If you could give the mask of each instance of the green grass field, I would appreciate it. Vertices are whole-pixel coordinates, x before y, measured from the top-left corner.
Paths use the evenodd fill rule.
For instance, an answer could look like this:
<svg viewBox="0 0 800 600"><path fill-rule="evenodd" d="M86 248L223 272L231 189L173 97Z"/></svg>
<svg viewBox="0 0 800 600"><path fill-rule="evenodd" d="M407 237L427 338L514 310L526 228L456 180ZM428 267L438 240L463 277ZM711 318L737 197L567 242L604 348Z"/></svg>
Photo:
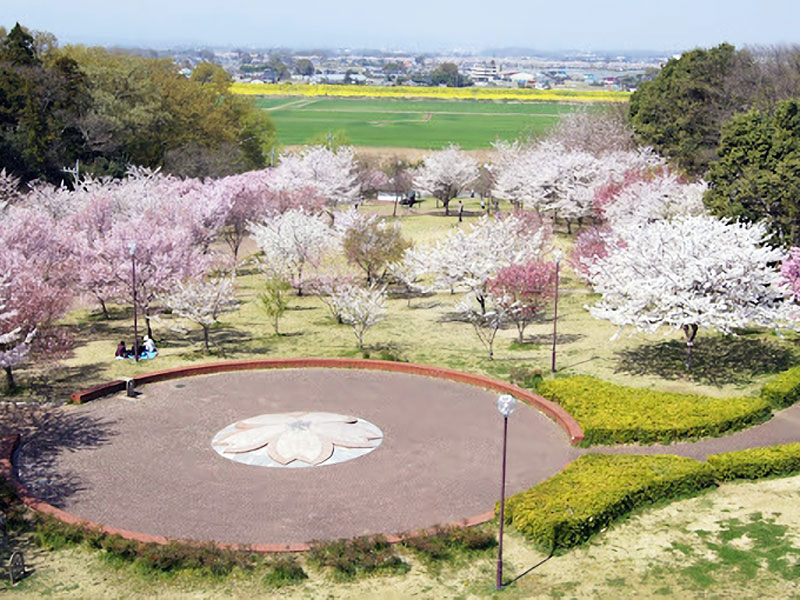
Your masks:
<svg viewBox="0 0 800 600"><path fill-rule="evenodd" d="M521 136L538 136L544 134L555 125L560 117L577 109L576 105L545 102L508 102L371 99L312 98L296 97L262 97L255 100L258 107L268 110L277 127L279 142L283 145L297 145L305 143L315 136L332 131L344 130L353 145L359 146L437 149L450 143L457 143L464 149L488 148L495 139L511 140Z"/></svg>

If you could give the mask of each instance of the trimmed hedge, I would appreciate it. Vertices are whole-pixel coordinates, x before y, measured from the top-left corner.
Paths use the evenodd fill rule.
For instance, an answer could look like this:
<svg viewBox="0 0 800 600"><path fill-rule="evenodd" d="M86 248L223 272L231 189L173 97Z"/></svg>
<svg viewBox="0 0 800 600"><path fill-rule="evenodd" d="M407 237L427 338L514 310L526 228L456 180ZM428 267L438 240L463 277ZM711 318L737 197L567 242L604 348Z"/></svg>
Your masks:
<svg viewBox="0 0 800 600"><path fill-rule="evenodd" d="M584 430L586 444L662 443L708 436L717 436L763 422L771 417L770 404L763 398L753 397L716 398L627 387L613 384L586 376L577 376L542 382L536 391L564 407L578 422Z"/></svg>
<svg viewBox="0 0 800 600"><path fill-rule="evenodd" d="M781 373L763 386L761 392L761 397L775 409L780 409L785 408L799 401L800 399L800 367L795 367Z"/></svg>
<svg viewBox="0 0 800 600"><path fill-rule="evenodd" d="M800 472L800 443L791 443L785 445L743 450L711 455L707 456L707 461L713 468L718 481L726 481L736 479L756 479L771 476L785 476Z"/></svg>
<svg viewBox="0 0 800 600"><path fill-rule="evenodd" d="M713 468L709 465L692 459L669 455L652 456L587 454L568 465L565 470L546 481L508 499L505 512L506 522L513 525L538 546L548 551L563 550L580 544L614 521L639 507L648 506L660 501L692 495L715 484Z"/></svg>

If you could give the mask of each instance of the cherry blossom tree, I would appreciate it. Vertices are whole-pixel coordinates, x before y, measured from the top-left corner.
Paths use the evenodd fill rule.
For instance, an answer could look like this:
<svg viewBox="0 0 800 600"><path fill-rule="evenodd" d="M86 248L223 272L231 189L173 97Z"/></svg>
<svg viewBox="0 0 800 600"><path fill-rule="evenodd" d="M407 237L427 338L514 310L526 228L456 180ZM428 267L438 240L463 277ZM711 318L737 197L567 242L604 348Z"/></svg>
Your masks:
<svg viewBox="0 0 800 600"><path fill-rule="evenodd" d="M425 288L421 285L424 277L430 272L431 268L429 257L429 252L426 248L412 246L405 249L401 259L388 264L387 268L394 278L404 285L406 289L407 299L407 306L411 308L411 295L417 293L421 293Z"/></svg>
<svg viewBox="0 0 800 600"><path fill-rule="evenodd" d="M356 286L346 286L333 293L333 298L344 323L350 324L356 337L359 349L363 351L363 339L367 330L385 318L386 286L379 287L372 285L367 288Z"/></svg>
<svg viewBox="0 0 800 600"><path fill-rule="evenodd" d="M13 374L13 368L20 364L26 359L30 349L30 344L36 329L30 331L27 336L23 334L21 326L16 325L14 318L17 314L17 310L5 310L9 301L11 283L10 274L0 275L0 365L6 373L7 385L7 390L13 390L16 386Z"/></svg>
<svg viewBox="0 0 800 600"><path fill-rule="evenodd" d="M634 172L633 177L612 196L603 202L602 215L611 227L617 229L680 215L698 215L704 213L703 197L708 187L704 181L689 182L667 169L663 168L653 172Z"/></svg>
<svg viewBox="0 0 800 600"><path fill-rule="evenodd" d="M564 218L570 233L572 222L577 220L579 224L587 217L592 216L595 210L595 189L621 176L623 172L636 168L643 168L661 161L650 150L636 151L617 151L597 155L578 149L568 149L559 143L545 141L530 145L502 142L495 144L497 155L494 192L498 196L508 199L518 208L524 205L541 213L547 213Z"/></svg>
<svg viewBox="0 0 800 600"><path fill-rule="evenodd" d="M456 285L466 286L474 295L477 302L483 307L485 306L486 283L503 267L513 263L520 263L536 258L543 250L548 242L547 230L544 226L531 231L531 223L512 215L506 215L501 218L484 216L468 231L457 229L435 245L430 251L431 270L435 277L434 287L441 289L451 289Z"/></svg>
<svg viewBox="0 0 800 600"><path fill-rule="evenodd" d="M0 172L0 211L2 211L7 205L12 204L21 198L20 187L20 180L16 177L6 171L4 167Z"/></svg>
<svg viewBox="0 0 800 600"><path fill-rule="evenodd" d="M781 274L785 285L789 290L793 296L796 302L800 303L800 248L794 247L789 250L789 254L783 261L781 267Z"/></svg>
<svg viewBox="0 0 800 600"><path fill-rule="evenodd" d="M451 144L449 147L426 156L413 179L414 186L427 193L443 203L446 215L449 215L449 202L477 179L479 173L476 161L469 155L461 151L459 146Z"/></svg>
<svg viewBox="0 0 800 600"><path fill-rule="evenodd" d="M609 254L590 267L590 278L595 290L603 298L589 310L594 317L608 320L619 327L632 326L637 330L652 333L663 327L683 330L687 349L687 369L691 368L692 347L699 328L706 328L726 333L745 326L777 326L785 314L785 291L781 286L781 274L772 266L782 260L782 251L764 244L768 237L765 225L733 223L703 215L696 215L658 221L630 228L620 233L623 243L609 249Z"/></svg>
<svg viewBox="0 0 800 600"><path fill-rule="evenodd" d="M179 282L174 290L164 298L164 303L171 309L174 314L187 319L201 326L203 330L205 351L209 353L209 331L212 326L217 323L221 314L235 310L238 304L236 298L231 277L221 276L210 278L197 279L184 282Z"/></svg>
<svg viewBox="0 0 800 600"><path fill-rule="evenodd" d="M550 260L537 259L523 264L513 264L501 269L496 277L487 281L487 290L496 305L500 307L517 327L520 343L524 343L524 331L527 325L539 318L554 296L555 272L555 263Z"/></svg>
<svg viewBox="0 0 800 600"><path fill-rule="evenodd" d="M251 225L251 231L254 239L263 253L259 261L262 270L271 275L278 275L288 279L299 295L303 295L304 271L308 266L318 265L324 252L337 242L335 234L322 217L308 214L302 210L289 210L262 223Z"/></svg>
<svg viewBox="0 0 800 600"><path fill-rule="evenodd" d="M471 293L456 306L456 312L461 319L471 324L477 336L488 352L489 360L493 360L493 346L498 330L509 322L509 316L502 305L493 303L494 298L491 296L484 298L476 305L476 295Z"/></svg>
<svg viewBox="0 0 800 600"><path fill-rule="evenodd" d="M359 198L359 184L357 178L355 157L352 147L341 147L335 152L322 146L309 146L296 153L282 156L279 166L274 169L270 185L271 189L276 192L287 192L305 190L314 195L325 199L328 204L332 206L357 202Z"/></svg>
<svg viewBox="0 0 800 600"><path fill-rule="evenodd" d="M598 225L584 229L576 235L574 243L569 252L569 263L577 275L586 282L590 282L591 266L608 255L610 244L623 244L607 225Z"/></svg>
<svg viewBox="0 0 800 600"><path fill-rule="evenodd" d="M64 314L69 307L75 287L74 282L77 265L69 236L49 215L42 211L15 205L0 213L0 297L0 366L4 367L9 388L14 388L13 368L26 358L30 350L41 349L44 355L60 352L62 347L44 342L58 340L59 336L53 334L56 320Z"/></svg>
<svg viewBox="0 0 800 600"><path fill-rule="evenodd" d="M328 309L333 319L339 324L344 324L339 299L344 298L342 291L346 288L356 286L356 281L354 277L342 274L333 274L327 273L307 280L306 285L307 293L317 295L318 297Z"/></svg>

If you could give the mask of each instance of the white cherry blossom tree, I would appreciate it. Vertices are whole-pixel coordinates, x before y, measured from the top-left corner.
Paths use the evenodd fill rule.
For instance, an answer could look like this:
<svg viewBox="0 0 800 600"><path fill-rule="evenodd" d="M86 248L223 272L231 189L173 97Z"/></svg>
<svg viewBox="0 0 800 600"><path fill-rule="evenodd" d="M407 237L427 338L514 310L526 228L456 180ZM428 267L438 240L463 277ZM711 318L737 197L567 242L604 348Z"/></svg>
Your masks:
<svg viewBox="0 0 800 600"><path fill-rule="evenodd" d="M221 314L234 310L238 306L231 278L223 276L179 282L173 292L164 298L164 303L172 310L173 314L183 317L201 326L203 330L205 351L209 353L209 331L212 326L217 323Z"/></svg>
<svg viewBox="0 0 800 600"><path fill-rule="evenodd" d="M513 263L522 263L536 258L544 249L549 240L545 226L532 231L528 222L513 215L506 215L501 218L484 216L467 231L460 229L454 230L445 239L438 242L429 252L431 270L435 277L434 287L441 289L452 289L457 285L462 285L472 292L480 305L485 308L486 283L503 267Z"/></svg>
<svg viewBox="0 0 800 600"><path fill-rule="evenodd" d="M309 265L313 266L318 264L324 252L336 242L336 236L323 217L309 214L301 210L289 210L260 224L250 224L253 237L263 254L259 261L260 267L269 274L283 276L297 289L298 295L302 295L304 271Z"/></svg>
<svg viewBox="0 0 800 600"><path fill-rule="evenodd" d="M363 351L363 339L367 330L385 318L386 311L385 304L387 296L385 286L378 287L373 285L367 288L351 285L342 287L333 293L333 298L343 322L351 325L357 340L359 349Z"/></svg>
<svg viewBox="0 0 800 600"><path fill-rule="evenodd" d="M296 153L282 156L279 166L275 168L270 181L270 188L275 192L305 190L310 194L325 198L329 205L351 204L359 200L360 188L357 175L355 156L353 149L349 147L341 147L335 152L321 146L309 146Z"/></svg>
<svg viewBox="0 0 800 600"><path fill-rule="evenodd" d="M603 298L589 310L594 317L607 320L621 328L631 326L640 331L652 333L663 327L684 331L687 348L687 368L691 368L692 347L699 327L727 333L745 326L778 326L786 313L786 291L781 285L781 274L773 265L781 262L783 252L764 244L768 237L765 225L734 223L703 215L677 217L632 227L620 233L621 242L610 248L608 254L590 267L589 275L595 290Z"/></svg>
<svg viewBox="0 0 800 600"><path fill-rule="evenodd" d="M449 202L478 178L479 173L476 160L461 150L459 146L451 144L450 146L440 151L428 155L423 159L423 163L418 169L413 180L414 186L442 202L445 208L445 214L449 216Z"/></svg>

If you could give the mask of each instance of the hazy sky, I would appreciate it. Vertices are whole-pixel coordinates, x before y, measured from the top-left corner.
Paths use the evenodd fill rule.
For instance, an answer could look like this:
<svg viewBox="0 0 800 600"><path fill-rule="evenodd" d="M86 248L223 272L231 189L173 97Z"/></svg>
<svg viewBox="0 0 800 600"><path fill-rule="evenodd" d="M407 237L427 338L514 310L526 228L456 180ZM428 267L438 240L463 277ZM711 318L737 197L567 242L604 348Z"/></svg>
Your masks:
<svg viewBox="0 0 800 600"><path fill-rule="evenodd" d="M677 51L700 46L707 47L726 41L738 46L800 42L800 0L565 0L463 0L459 1L403 0L397 2L353 0L260 0L231 0L212 2L205 0L0 0L0 24L8 28L18 21L31 29L51 31L62 44L138 45L161 48L179 45L248 46L407 48L413 50L452 48L475 49L508 46L522 46L546 50L650 49Z"/></svg>

